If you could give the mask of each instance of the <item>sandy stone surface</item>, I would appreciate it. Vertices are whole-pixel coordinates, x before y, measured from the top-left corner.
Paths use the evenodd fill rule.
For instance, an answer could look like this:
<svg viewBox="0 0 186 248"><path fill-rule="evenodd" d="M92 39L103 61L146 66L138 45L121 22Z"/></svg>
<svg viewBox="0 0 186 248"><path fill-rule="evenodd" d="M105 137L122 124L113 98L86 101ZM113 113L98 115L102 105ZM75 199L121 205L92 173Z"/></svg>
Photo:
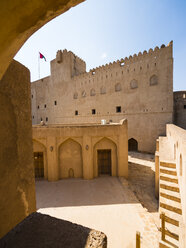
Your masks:
<svg viewBox="0 0 186 248"><path fill-rule="evenodd" d="M140 232L143 238L142 244L142 248L158 247L157 236L157 228L154 216L157 212L155 205L157 205L156 200L153 206L153 211L147 208L149 200L148 196L153 188L152 176L150 181L141 178L144 178L144 170L139 167L143 160L146 167L146 171L145 175L150 177L152 168L152 164L147 162L154 162L135 157L135 153L131 157L137 160L129 165L129 182L123 178L109 177L101 177L93 180L71 179L63 180L55 182L39 181L36 182L37 207L38 211L61 219L68 220L81 225L104 232L107 235L109 248L118 248L122 247L127 248L135 248L136 231ZM141 201L141 194L144 194L145 182L147 186L152 188L145 193L144 201ZM138 171L138 175L135 179L136 173L136 169ZM142 189L138 191L137 188L141 188ZM140 163L137 166L136 162ZM135 168L136 165L138 169Z"/></svg>

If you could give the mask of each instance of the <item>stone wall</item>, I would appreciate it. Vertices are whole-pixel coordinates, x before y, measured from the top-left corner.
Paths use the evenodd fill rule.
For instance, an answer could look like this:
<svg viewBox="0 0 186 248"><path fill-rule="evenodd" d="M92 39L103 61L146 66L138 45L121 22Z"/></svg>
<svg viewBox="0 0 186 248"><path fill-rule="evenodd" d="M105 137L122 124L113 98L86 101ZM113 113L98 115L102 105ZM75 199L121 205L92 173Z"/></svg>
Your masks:
<svg viewBox="0 0 186 248"><path fill-rule="evenodd" d="M85 71L85 63L71 52L65 50L61 52L63 60L59 63L58 59L51 61L51 76L31 83L32 95L32 120L33 124L38 124L42 120L51 124L58 123L66 124L75 123L100 123L102 118L109 122L117 122L124 118L128 119L129 129L129 138L133 138L137 140L139 150L149 152L155 152L155 141L159 135L165 135L165 127L167 123L172 123L173 103L173 70L172 41L166 46L162 45L161 48L156 47L154 50L151 49L147 52L140 53L118 61L93 69L88 72ZM77 59L80 66L75 75L73 68Z"/></svg>
<svg viewBox="0 0 186 248"><path fill-rule="evenodd" d="M35 202L35 188L32 151L32 137L31 120L30 116L31 112L30 100L30 74L28 69L16 61L13 61L0 82L0 114L1 118L0 125L0 174L1 178L0 183L0 197L1 201L0 208L0 238L9 231L17 224L36 209Z"/></svg>
<svg viewBox="0 0 186 248"><path fill-rule="evenodd" d="M51 125L43 126L37 125L33 126L34 152L44 152L44 177L50 181L55 181L61 179L70 177L70 173L73 177L78 178L91 179L98 176L98 167L97 150L109 149L111 152L111 176L121 176L128 177L128 145L127 124L127 120L122 120L120 124L106 125L74 125L69 126L61 125Z"/></svg>
<svg viewBox="0 0 186 248"><path fill-rule="evenodd" d="M186 91L177 91L179 92L174 92L174 124L182 128L186 129Z"/></svg>

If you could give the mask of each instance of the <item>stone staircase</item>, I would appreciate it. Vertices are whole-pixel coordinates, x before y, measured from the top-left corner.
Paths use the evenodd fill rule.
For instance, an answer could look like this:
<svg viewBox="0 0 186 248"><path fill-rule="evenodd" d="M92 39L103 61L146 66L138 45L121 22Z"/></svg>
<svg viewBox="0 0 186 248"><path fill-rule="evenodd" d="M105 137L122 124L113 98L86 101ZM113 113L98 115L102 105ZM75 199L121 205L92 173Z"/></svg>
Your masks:
<svg viewBox="0 0 186 248"><path fill-rule="evenodd" d="M165 230L165 237L163 241L161 236L159 244L159 248L179 248L179 230L180 222L182 217L182 213L180 193L178 182L176 167L176 163L173 161L160 161L159 174L159 206L160 220L161 218L160 224L161 222L160 229L161 234L162 236L162 231ZM161 227L162 223L162 217L165 221L165 229ZM160 214L164 212L164 215Z"/></svg>

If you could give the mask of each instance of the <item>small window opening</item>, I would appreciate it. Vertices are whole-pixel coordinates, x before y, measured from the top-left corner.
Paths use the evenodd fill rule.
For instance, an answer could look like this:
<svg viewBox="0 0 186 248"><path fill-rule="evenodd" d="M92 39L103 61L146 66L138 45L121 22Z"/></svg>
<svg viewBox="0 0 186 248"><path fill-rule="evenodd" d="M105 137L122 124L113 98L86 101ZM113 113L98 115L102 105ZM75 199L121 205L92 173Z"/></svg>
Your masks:
<svg viewBox="0 0 186 248"><path fill-rule="evenodd" d="M147 64L147 68L149 68L149 64Z"/></svg>
<svg viewBox="0 0 186 248"><path fill-rule="evenodd" d="M184 109L186 109L186 105L184 105Z"/></svg>
<svg viewBox="0 0 186 248"><path fill-rule="evenodd" d="M78 110L75 110L75 115L78 115Z"/></svg>
<svg viewBox="0 0 186 248"><path fill-rule="evenodd" d="M121 111L121 106L116 106L116 113L120 113Z"/></svg>
<svg viewBox="0 0 186 248"><path fill-rule="evenodd" d="M156 63L154 64L155 66L156 68Z"/></svg>
<svg viewBox="0 0 186 248"><path fill-rule="evenodd" d="M45 109L47 105L45 103L44 107Z"/></svg>
<svg viewBox="0 0 186 248"><path fill-rule="evenodd" d="M32 97L33 99L33 94Z"/></svg>
<svg viewBox="0 0 186 248"><path fill-rule="evenodd" d="M128 74L129 73L129 69L127 69Z"/></svg>
<svg viewBox="0 0 186 248"><path fill-rule="evenodd" d="M33 118L34 120L34 115Z"/></svg>
<svg viewBox="0 0 186 248"><path fill-rule="evenodd" d="M122 70L122 74L123 76L123 72Z"/></svg>
<svg viewBox="0 0 186 248"><path fill-rule="evenodd" d="M92 75L95 75L95 71L92 71Z"/></svg>
<svg viewBox="0 0 186 248"><path fill-rule="evenodd" d="M135 67L134 70L135 72Z"/></svg>
<svg viewBox="0 0 186 248"><path fill-rule="evenodd" d="M140 70L142 70L142 67L140 65Z"/></svg>
<svg viewBox="0 0 186 248"><path fill-rule="evenodd" d="M92 109L92 115L95 115L96 113L96 109Z"/></svg>
<svg viewBox="0 0 186 248"><path fill-rule="evenodd" d="M57 101L54 101L54 105L57 105Z"/></svg>
<svg viewBox="0 0 186 248"><path fill-rule="evenodd" d="M48 121L48 117L46 117L46 121Z"/></svg>
<svg viewBox="0 0 186 248"><path fill-rule="evenodd" d="M37 108L39 109L39 104Z"/></svg>
<svg viewBox="0 0 186 248"><path fill-rule="evenodd" d="M43 120L41 116L41 122Z"/></svg>

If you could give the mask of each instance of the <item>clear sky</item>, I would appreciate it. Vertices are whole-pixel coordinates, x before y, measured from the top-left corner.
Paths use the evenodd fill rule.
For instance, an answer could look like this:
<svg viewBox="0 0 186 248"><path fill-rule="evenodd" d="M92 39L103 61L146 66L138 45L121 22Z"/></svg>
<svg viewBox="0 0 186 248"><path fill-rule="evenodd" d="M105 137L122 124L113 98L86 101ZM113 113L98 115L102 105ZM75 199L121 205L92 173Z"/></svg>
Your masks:
<svg viewBox="0 0 186 248"><path fill-rule="evenodd" d="M30 37L14 58L30 69L31 73L31 82L38 79L38 54L39 50L46 58L47 62L40 60L40 72L41 78L50 74L50 60L54 59L56 55L56 51L65 49L70 50L83 59L87 65L87 71L92 68L117 60L141 51L142 52L163 44L167 45L173 39L174 73L174 90L186 90L186 78L185 74L186 68L186 0L86 0L86 1L71 9L47 24Z"/></svg>

